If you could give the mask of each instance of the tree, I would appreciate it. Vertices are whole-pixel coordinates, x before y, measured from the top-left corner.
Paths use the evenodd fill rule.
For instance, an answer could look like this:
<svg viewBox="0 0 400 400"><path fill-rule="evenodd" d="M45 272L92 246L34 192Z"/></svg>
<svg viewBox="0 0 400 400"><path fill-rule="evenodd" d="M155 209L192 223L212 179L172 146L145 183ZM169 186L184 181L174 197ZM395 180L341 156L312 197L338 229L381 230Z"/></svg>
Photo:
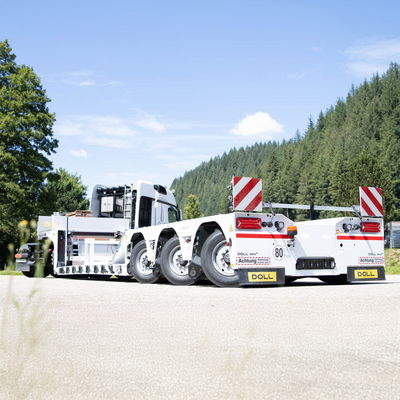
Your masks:
<svg viewBox="0 0 400 400"><path fill-rule="evenodd" d="M53 173L49 174L47 181L40 195L39 200L40 213L46 215L52 214L54 212L68 212L76 210L83 210L88 208L89 202L86 198L87 187L82 184L80 177L75 174L70 174L64 169L60 168Z"/></svg>
<svg viewBox="0 0 400 400"><path fill-rule="evenodd" d="M186 201L184 209L184 219L189 219L198 218L202 216L202 214L200 210L200 204L199 200L197 196L193 194L189 194L186 199Z"/></svg>
<svg viewBox="0 0 400 400"><path fill-rule="evenodd" d="M49 112L47 105L49 101L38 77L30 67L17 64L11 48L7 40L0 43L0 206L0 253L4 256L7 243L13 240L18 222L23 219L31 219L34 215L38 197L47 175L52 168L52 163L47 157L55 152L58 142L53 136L52 127L55 120L55 115ZM5 260L0 260L1 266Z"/></svg>

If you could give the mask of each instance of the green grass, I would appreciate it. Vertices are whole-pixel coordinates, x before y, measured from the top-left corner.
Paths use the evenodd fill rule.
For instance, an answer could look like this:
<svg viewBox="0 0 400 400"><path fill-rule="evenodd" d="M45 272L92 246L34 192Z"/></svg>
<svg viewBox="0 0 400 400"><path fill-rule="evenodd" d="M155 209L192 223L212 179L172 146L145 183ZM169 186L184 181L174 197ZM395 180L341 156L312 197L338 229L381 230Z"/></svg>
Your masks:
<svg viewBox="0 0 400 400"><path fill-rule="evenodd" d="M385 249L385 270L386 274L400 274L400 249Z"/></svg>
<svg viewBox="0 0 400 400"><path fill-rule="evenodd" d="M11 269L6 269L4 270L0 270L0 275L22 275L22 272L13 270Z"/></svg>

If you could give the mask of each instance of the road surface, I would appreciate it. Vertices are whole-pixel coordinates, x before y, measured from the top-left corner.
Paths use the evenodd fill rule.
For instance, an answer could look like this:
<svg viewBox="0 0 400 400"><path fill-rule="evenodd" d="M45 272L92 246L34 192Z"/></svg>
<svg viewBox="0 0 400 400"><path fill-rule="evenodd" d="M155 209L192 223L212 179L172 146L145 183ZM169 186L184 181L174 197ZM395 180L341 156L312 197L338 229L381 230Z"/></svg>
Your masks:
<svg viewBox="0 0 400 400"><path fill-rule="evenodd" d="M268 288L224 289L204 284L191 287L178 287L167 284L143 285L133 282L62 279L30 279L23 277L0 276L0 320L2 332L0 354L0 398L57 399L336 399L400 399L400 276L388 276L388 282L330 286L311 279L284 287Z"/></svg>

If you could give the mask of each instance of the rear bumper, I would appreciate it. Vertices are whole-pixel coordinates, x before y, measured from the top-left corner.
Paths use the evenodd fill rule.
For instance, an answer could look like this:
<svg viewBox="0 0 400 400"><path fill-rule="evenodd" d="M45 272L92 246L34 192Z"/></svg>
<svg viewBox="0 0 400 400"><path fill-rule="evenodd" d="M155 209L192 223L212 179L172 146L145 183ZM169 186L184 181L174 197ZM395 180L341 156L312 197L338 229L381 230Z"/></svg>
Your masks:
<svg viewBox="0 0 400 400"><path fill-rule="evenodd" d="M374 266L376 267L368 266L349 266L347 269L347 278L348 282L374 281L385 280L385 271L383 266Z"/></svg>
<svg viewBox="0 0 400 400"><path fill-rule="evenodd" d="M16 262L16 271L25 272L29 272L34 265L34 262L21 258L23 259L17 259Z"/></svg>
<svg viewBox="0 0 400 400"><path fill-rule="evenodd" d="M239 282L240 286L280 285L283 285L285 282L285 268L256 268L242 269L242 268L238 270Z"/></svg>

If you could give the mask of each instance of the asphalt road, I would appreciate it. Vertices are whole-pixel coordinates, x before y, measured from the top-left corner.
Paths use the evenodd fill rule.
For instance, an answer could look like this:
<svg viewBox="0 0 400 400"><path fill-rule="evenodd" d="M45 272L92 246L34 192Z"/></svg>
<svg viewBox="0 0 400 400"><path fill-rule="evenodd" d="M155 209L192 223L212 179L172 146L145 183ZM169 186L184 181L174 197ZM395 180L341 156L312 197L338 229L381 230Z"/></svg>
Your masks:
<svg viewBox="0 0 400 400"><path fill-rule="evenodd" d="M387 282L338 286L329 286L312 279L285 287L270 288L224 289L208 285L178 287L167 284L143 285L133 282L112 281L108 282L50 278L40 279L0 276L0 311L2 332L0 354L0 398L59 399L245 399L400 399L400 276L389 276Z"/></svg>

